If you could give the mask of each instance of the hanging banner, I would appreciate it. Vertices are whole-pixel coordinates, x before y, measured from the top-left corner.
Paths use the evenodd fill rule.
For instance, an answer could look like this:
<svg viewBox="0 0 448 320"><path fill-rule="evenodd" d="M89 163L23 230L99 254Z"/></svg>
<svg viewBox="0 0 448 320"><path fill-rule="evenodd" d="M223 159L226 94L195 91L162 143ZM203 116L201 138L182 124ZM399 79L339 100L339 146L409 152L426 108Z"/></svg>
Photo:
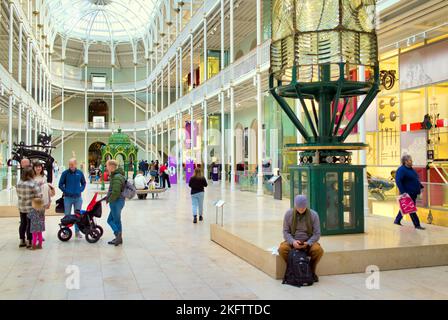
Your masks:
<svg viewBox="0 0 448 320"><path fill-rule="evenodd" d="M177 163L176 158L172 156L169 156L168 159L168 166L170 183L173 184L177 184L177 169L176 171Z"/></svg>
<svg viewBox="0 0 448 320"><path fill-rule="evenodd" d="M448 41L443 41L404 53L400 57L400 68L399 73L400 85L400 89L403 90L440 82L448 80L448 59L446 58L448 55Z"/></svg>
<svg viewBox="0 0 448 320"><path fill-rule="evenodd" d="M186 162L186 172L185 177L186 175L186 180L187 186L189 182L191 177L193 176L194 172L194 161L192 159L188 159Z"/></svg>
<svg viewBox="0 0 448 320"><path fill-rule="evenodd" d="M197 146L197 137L199 129L198 123L194 121L193 126L193 134L192 131L191 121L186 121L185 126L186 137L185 142L185 148L187 149L191 149L191 143L193 143L193 148Z"/></svg>

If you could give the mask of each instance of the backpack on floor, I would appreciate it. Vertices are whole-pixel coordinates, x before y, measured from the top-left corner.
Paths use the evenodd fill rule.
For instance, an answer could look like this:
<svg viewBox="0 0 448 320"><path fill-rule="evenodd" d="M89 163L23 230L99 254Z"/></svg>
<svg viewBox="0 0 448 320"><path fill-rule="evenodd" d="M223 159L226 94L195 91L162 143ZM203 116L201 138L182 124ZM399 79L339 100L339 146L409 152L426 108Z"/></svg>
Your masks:
<svg viewBox="0 0 448 320"><path fill-rule="evenodd" d="M136 189L133 183L128 180L125 180L122 193L121 194L124 198L130 200L134 198L136 194Z"/></svg>
<svg viewBox="0 0 448 320"><path fill-rule="evenodd" d="M310 264L310 258L304 250L293 249L289 252L287 266L283 281L283 284L287 284L300 287L303 286L311 286L314 282L313 275Z"/></svg>

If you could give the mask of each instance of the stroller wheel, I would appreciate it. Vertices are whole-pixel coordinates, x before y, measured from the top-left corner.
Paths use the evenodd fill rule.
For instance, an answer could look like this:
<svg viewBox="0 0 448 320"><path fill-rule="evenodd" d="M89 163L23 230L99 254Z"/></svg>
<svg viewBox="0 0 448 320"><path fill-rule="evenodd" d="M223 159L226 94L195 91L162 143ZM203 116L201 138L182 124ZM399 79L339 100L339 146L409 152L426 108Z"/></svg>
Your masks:
<svg viewBox="0 0 448 320"><path fill-rule="evenodd" d="M86 233L86 241L90 243L95 243L99 240L101 236L97 229L93 229L88 233Z"/></svg>
<svg viewBox="0 0 448 320"><path fill-rule="evenodd" d="M59 240L65 242L71 239L72 235L72 232L70 228L64 227L58 231L58 236Z"/></svg>
<svg viewBox="0 0 448 320"><path fill-rule="evenodd" d="M99 237L102 237L103 233L104 232L102 227L99 225L95 225L95 230L98 231L99 235Z"/></svg>

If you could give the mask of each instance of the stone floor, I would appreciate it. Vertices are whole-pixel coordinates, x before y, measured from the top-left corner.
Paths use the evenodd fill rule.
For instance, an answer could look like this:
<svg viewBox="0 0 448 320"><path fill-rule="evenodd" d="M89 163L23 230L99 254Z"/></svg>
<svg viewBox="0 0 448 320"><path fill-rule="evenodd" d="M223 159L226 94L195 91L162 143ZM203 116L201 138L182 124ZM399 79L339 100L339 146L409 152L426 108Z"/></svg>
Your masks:
<svg viewBox="0 0 448 320"><path fill-rule="evenodd" d="M274 201L268 197L257 197L251 193L221 191L219 185L212 185L207 189L205 222L194 225L191 218L191 203L186 188L175 187L157 200L138 201L134 200L127 202L123 213L124 245L116 248L106 245L112 234L106 222L108 210L104 210L103 216L99 221L106 231L103 237L97 244L89 244L83 239L62 243L56 237L59 217L47 217L44 250L30 251L18 248L17 232L18 218L0 218L0 299L448 299L448 266L380 272L380 290L368 290L365 285L368 274L358 274L321 277L320 283L308 288L299 288L283 285L211 241L209 223L215 223L214 201L222 198L226 201L224 217L225 224L262 219L278 219L288 206L288 201ZM66 285L67 279L71 279L70 266L79 267L80 289L69 290ZM92 196L96 186L92 186L85 196L87 202Z"/></svg>

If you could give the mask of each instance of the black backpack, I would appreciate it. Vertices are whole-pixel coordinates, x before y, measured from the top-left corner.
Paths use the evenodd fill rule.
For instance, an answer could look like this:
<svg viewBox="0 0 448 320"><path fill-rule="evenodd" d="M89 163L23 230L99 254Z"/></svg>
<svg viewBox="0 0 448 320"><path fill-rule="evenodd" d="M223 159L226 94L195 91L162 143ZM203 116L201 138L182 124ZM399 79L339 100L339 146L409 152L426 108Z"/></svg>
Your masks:
<svg viewBox="0 0 448 320"><path fill-rule="evenodd" d="M311 286L314 282L313 275L310 264L311 259L304 250L293 249L289 252L287 266L285 274L283 281L283 284L287 284L300 287L303 286Z"/></svg>

